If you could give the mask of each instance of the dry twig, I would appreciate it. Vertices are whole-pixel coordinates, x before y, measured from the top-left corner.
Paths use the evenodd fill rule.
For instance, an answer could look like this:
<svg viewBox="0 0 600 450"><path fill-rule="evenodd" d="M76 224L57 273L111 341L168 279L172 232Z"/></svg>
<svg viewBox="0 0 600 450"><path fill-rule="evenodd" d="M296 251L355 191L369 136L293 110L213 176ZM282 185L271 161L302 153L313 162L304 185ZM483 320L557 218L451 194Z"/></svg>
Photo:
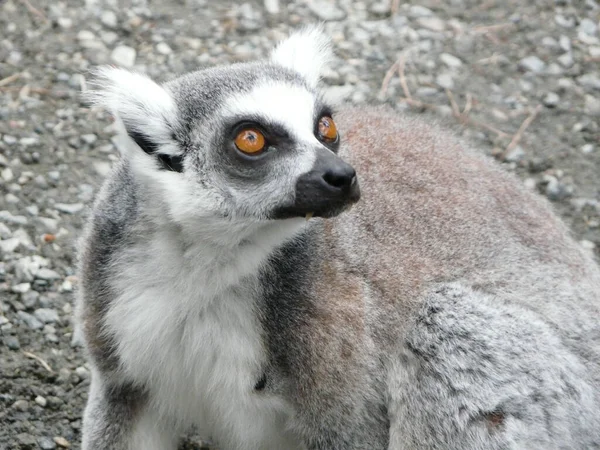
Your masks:
<svg viewBox="0 0 600 450"><path fill-rule="evenodd" d="M48 19L47 18L40 10L36 8L31 4L29 0L21 0L21 3L23 3L30 13L40 18L44 23L48 23Z"/></svg>
<svg viewBox="0 0 600 450"><path fill-rule="evenodd" d="M382 82L382 84L380 92L381 97L383 98L389 86L389 84L398 66L398 61L396 61L387 71Z"/></svg>
<svg viewBox="0 0 600 450"><path fill-rule="evenodd" d="M402 53L398 61L398 68L401 86L403 90L405 97L409 99L413 99L412 98L407 82L405 74L406 57L406 53Z"/></svg>
<svg viewBox="0 0 600 450"><path fill-rule="evenodd" d="M34 354L29 352L23 351L23 355L27 357L27 358L34 359L40 363L48 372L53 373L54 373L52 369L47 362L40 357Z"/></svg>
<svg viewBox="0 0 600 450"><path fill-rule="evenodd" d="M518 145L522 138L526 130L531 124L535 119L539 113L542 107L541 105L538 105L529 115L523 122L507 147L504 151L500 156L501 159L505 159L508 154Z"/></svg>
<svg viewBox="0 0 600 450"><path fill-rule="evenodd" d="M0 87L7 85L20 78L21 74L22 73L18 72L11 75L0 80Z"/></svg>

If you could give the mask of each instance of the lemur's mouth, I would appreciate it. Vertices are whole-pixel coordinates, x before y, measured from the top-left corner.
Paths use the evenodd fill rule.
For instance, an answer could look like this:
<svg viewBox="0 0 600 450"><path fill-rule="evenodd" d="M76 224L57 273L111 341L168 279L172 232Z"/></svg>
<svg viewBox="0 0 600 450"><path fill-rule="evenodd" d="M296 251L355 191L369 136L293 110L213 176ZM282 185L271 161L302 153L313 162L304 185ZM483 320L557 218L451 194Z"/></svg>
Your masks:
<svg viewBox="0 0 600 450"><path fill-rule="evenodd" d="M295 198L292 204L282 206L275 211L275 218L305 217L307 221L313 217L334 217L350 207L360 199L360 188L354 169L335 154L324 148L318 155L312 170L299 177L296 184Z"/></svg>

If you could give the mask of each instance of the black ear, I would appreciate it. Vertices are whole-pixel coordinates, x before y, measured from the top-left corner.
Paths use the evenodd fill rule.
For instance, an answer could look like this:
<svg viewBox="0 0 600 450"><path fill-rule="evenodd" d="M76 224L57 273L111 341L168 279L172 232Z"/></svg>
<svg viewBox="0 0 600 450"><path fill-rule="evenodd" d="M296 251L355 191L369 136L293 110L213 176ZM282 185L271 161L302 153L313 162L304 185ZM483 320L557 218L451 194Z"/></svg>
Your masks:
<svg viewBox="0 0 600 450"><path fill-rule="evenodd" d="M183 172L183 160L182 156L176 155L170 155L158 152L159 146L143 134L134 130L130 131L128 130L128 134L135 143L146 153L150 155L155 156L160 164L162 169L180 173Z"/></svg>
<svg viewBox="0 0 600 450"><path fill-rule="evenodd" d="M147 77L143 75L116 68L105 67L96 72L95 84L96 88L87 95L89 100L109 110L122 122L128 135L142 151L156 158L162 169L177 172L183 172L182 157L176 141L173 136L174 123L177 119L177 109L170 92Z"/></svg>

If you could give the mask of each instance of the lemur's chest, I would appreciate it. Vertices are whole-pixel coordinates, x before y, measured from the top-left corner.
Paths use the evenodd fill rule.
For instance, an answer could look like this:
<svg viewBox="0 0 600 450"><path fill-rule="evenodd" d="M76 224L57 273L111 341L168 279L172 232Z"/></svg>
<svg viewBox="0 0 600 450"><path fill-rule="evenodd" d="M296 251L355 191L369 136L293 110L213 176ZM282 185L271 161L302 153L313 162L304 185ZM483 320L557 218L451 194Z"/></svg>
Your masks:
<svg viewBox="0 0 600 450"><path fill-rule="evenodd" d="M158 274L153 278L142 280L124 290L123 294L107 316L110 328L118 334L119 356L128 375L148 386L155 407L185 424L198 426L203 434L214 438L222 445L237 444L238 439L255 441L259 448L270 448L269 440L294 449L282 432L288 409L282 400L254 388L261 378L267 358L261 333L261 326L256 309L257 281L252 278L226 289L212 289L222 280L197 278L172 278L167 282Z"/></svg>

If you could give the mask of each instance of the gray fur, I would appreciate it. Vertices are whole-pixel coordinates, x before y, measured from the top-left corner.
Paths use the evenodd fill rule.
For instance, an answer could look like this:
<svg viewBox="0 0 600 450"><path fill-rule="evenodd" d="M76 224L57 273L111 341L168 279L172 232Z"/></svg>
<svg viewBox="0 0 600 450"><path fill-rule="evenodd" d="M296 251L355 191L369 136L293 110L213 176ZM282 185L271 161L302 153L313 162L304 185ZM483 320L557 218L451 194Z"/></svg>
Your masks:
<svg viewBox="0 0 600 450"><path fill-rule="evenodd" d="M159 152L183 155L183 173L160 171L149 155L133 144L97 198L80 253L81 290L77 311L93 367L91 391L84 420L84 450L174 450L177 434L198 425L224 449L370 449L379 450L600 449L600 270L590 255L580 248L546 202L524 189L518 180L438 126L382 108L344 108L335 118L343 134L339 155L356 168L364 198L349 211L333 218L271 220L273 211L294 200L297 179L324 147L310 140L313 129L304 130L289 116L272 118L265 113L278 99L268 98L253 111L232 117L228 106L261 86L284 86L301 100L310 95L313 122L326 108L313 85L314 75L292 72L290 61L241 65L193 73L155 88L167 114L171 97L177 113L163 117L172 133L167 136L161 123L144 131ZM231 153L230 121L257 119L287 135L266 158L244 162ZM128 104L104 102L136 130L135 120L157 124L151 104Z"/></svg>

